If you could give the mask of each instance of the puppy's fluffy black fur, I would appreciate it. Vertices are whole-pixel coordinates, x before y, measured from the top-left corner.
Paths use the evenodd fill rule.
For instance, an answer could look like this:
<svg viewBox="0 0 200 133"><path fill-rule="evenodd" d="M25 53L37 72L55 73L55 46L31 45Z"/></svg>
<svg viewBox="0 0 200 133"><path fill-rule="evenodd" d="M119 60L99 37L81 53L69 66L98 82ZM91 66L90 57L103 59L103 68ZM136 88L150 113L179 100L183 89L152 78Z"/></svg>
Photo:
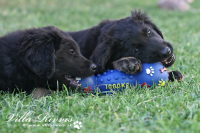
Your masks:
<svg viewBox="0 0 200 133"><path fill-rule="evenodd" d="M161 62L164 66L168 67L174 64L175 58L173 47L169 42L165 41L161 32L157 26L150 20L146 13L142 13L140 10L131 12L131 16L118 20L107 20L103 21L98 25L88 29L80 31L74 32L68 32L71 37L80 45L81 52L84 56L92 61L97 65L97 69L96 74L104 72L107 69L111 69L115 68L129 74L133 74L141 71L142 67L142 63L148 63ZM181 81L182 75L179 71L173 71L179 73L180 77L177 78Z"/></svg>
<svg viewBox="0 0 200 133"><path fill-rule="evenodd" d="M30 29L17 31L4 36L0 38L0 90L5 91L11 92L19 90L26 91L29 95L36 88L43 88L55 90L57 89L61 89L64 84L72 89L74 89L79 86L72 76L85 77L93 75L96 66L90 61L81 55L79 46L77 44L70 36L57 28L52 26L47 27ZM59 86L61 88L56 88Z"/></svg>

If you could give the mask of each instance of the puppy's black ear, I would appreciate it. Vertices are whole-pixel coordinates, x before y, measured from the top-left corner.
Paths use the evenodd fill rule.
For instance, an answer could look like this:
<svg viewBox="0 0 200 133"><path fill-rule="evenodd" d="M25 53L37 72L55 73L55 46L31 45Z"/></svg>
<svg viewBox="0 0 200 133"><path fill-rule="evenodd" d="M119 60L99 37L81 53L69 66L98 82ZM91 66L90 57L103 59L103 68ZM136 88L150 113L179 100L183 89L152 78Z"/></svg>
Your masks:
<svg viewBox="0 0 200 133"><path fill-rule="evenodd" d="M50 79L53 75L55 68L55 61L54 56L55 52L59 49L60 45L60 41L61 39L58 32L60 32L54 27L44 27L46 28L37 29L33 29L29 31L28 30L28 34L25 38L22 45L23 45L23 51L21 55L21 59L22 61L30 70L41 78L46 79Z"/></svg>
<svg viewBox="0 0 200 133"><path fill-rule="evenodd" d="M115 42L114 41L110 36L104 35L102 36L104 36L104 40L99 44L98 45L93 52L93 53L90 58L90 60L94 62L97 66L97 68L96 72L98 73L103 72L105 71L105 67L107 63L112 55L114 51L114 48L113 47Z"/></svg>
<svg viewBox="0 0 200 133"><path fill-rule="evenodd" d="M114 53L117 48L118 43L119 43L115 36L116 35L115 30L116 22L114 25L109 28L106 34L102 34L99 38L98 44L94 51L93 50L93 54L90 56L90 60L94 62L97 66L96 73L100 73L105 71L106 64L107 66L108 64L108 63L111 57Z"/></svg>

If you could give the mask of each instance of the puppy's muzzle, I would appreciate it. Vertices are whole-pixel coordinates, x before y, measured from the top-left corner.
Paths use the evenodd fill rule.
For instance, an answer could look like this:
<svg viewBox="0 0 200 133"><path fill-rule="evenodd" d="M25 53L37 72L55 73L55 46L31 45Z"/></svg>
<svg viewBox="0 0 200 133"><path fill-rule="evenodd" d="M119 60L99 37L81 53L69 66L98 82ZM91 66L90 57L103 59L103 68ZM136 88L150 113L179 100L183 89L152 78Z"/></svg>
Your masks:
<svg viewBox="0 0 200 133"><path fill-rule="evenodd" d="M167 58L172 54L172 52L170 48L168 47L166 47L162 52L162 57Z"/></svg>

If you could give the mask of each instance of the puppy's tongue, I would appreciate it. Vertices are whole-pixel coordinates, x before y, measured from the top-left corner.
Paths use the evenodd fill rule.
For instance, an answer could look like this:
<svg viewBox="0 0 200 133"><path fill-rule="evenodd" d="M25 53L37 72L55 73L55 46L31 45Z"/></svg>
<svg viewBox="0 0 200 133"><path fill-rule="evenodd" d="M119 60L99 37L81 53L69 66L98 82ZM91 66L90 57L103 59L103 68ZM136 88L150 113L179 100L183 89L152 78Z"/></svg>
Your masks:
<svg viewBox="0 0 200 133"><path fill-rule="evenodd" d="M168 67L172 65L175 60L175 55L173 53L171 56L166 59L160 62L166 67Z"/></svg>

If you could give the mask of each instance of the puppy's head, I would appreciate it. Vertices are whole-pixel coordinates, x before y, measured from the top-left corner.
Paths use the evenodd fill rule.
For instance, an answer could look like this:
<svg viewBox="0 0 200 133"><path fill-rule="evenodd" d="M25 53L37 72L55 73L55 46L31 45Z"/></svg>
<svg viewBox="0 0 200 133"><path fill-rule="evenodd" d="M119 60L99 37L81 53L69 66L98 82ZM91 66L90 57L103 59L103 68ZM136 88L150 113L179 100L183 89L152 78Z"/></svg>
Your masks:
<svg viewBox="0 0 200 133"><path fill-rule="evenodd" d="M52 79L50 78L58 79L62 79L66 78L67 79L71 78L71 76L78 77L87 77L93 75L96 68L96 65L81 55L80 50L77 43L67 34L53 26L48 26L50 27L44 27L44 28L27 31L29 33L27 37L26 35L27 40L23 42L25 46L25 51L22 56L22 60L27 67L34 73L43 79Z"/></svg>
<svg viewBox="0 0 200 133"><path fill-rule="evenodd" d="M55 56L55 75L63 76L68 77L87 77L93 75L95 71L96 67L96 65L89 60L82 56L80 49L77 43L70 37L64 33L65 34L62 38L60 42L61 42L61 44L60 48L56 51Z"/></svg>
<svg viewBox="0 0 200 133"><path fill-rule="evenodd" d="M172 46L169 42L165 41L161 32L154 23L152 23L150 19L147 17L146 13L141 13L140 9L139 11L134 11L131 16L117 21L110 27L106 29L105 30L105 35L101 37L102 42L106 42L107 47L111 47L108 49L111 53L106 57L106 61L111 60L108 62L111 62L119 59L123 57L135 57L141 60L142 63L146 63L161 62L164 66L168 67L172 65L174 63L175 59ZM108 63L103 63L106 64Z"/></svg>

